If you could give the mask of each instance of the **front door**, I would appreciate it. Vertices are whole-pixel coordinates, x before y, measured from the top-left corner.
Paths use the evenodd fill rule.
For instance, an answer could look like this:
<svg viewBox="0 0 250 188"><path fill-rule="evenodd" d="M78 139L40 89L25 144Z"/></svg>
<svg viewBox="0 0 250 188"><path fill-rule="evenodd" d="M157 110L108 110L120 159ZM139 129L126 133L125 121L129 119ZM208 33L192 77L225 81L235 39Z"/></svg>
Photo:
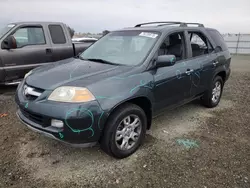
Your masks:
<svg viewBox="0 0 250 188"><path fill-rule="evenodd" d="M4 68L6 75L5 81L13 80L17 80L24 77L25 74L30 70L44 63L51 61L52 54L48 53L45 49L50 48L50 44L46 42L46 41L42 26L24 26L26 27L17 28L17 30L11 34L15 37L17 44L17 48L8 50L1 50L1 57Z"/></svg>
<svg viewBox="0 0 250 188"><path fill-rule="evenodd" d="M166 67L161 67L157 69L154 75L155 86L154 89L154 100L155 98L154 110L156 111L164 109L165 107L169 107L177 105L182 103L190 97L191 81L191 72L187 66L185 61L186 57L186 45L183 31L178 33L174 33L168 36L161 46L159 50L158 55L175 55L177 60L174 66Z"/></svg>

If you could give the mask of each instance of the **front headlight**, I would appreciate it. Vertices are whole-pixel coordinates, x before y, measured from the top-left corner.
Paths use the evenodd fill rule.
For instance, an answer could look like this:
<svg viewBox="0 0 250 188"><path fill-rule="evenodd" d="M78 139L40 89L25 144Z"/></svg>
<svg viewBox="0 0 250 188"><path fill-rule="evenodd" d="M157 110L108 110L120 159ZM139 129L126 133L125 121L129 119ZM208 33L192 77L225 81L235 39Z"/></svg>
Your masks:
<svg viewBox="0 0 250 188"><path fill-rule="evenodd" d="M24 78L28 77L32 72L32 70L30 71L26 74L25 74Z"/></svg>
<svg viewBox="0 0 250 188"><path fill-rule="evenodd" d="M56 88L51 94L48 99L48 100L62 102L78 103L79 102L86 102L90 101L95 100L95 98L92 94L87 88L75 87L68 86L64 86L62 87Z"/></svg>

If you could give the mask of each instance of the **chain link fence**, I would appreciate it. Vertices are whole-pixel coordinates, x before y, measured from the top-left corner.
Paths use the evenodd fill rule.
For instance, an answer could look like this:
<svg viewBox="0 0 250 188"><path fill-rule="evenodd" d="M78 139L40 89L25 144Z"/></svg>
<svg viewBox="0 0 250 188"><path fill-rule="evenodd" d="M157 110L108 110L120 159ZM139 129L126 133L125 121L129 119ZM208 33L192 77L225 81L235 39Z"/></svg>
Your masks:
<svg viewBox="0 0 250 188"><path fill-rule="evenodd" d="M231 54L242 55L250 55L250 34L242 34L238 33L240 34L223 34L223 35L225 42L226 42Z"/></svg>

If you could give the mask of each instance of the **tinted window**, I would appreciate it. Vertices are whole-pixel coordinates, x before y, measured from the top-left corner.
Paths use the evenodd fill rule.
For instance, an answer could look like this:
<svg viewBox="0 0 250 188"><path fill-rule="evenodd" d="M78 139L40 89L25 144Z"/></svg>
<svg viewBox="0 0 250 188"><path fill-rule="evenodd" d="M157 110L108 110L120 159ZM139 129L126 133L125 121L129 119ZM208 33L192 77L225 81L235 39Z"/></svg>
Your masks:
<svg viewBox="0 0 250 188"><path fill-rule="evenodd" d="M213 50L212 46L208 40L202 33L198 32L188 32L189 38L191 45L192 53L192 57L200 56L206 54L211 53Z"/></svg>
<svg viewBox="0 0 250 188"><path fill-rule="evenodd" d="M49 25L49 29L52 40L53 43L56 44L64 44L66 43L66 39L62 28L60 25Z"/></svg>
<svg viewBox="0 0 250 188"><path fill-rule="evenodd" d="M15 37L17 45L18 48L29 45L41 45L46 43L44 33L42 27L35 27L31 26L29 27L24 27L17 29L13 35Z"/></svg>
<svg viewBox="0 0 250 188"><path fill-rule="evenodd" d="M216 44L216 46L220 46L222 49L224 51L228 49L223 37L222 36L218 31L214 30L207 30L207 31L210 35Z"/></svg>

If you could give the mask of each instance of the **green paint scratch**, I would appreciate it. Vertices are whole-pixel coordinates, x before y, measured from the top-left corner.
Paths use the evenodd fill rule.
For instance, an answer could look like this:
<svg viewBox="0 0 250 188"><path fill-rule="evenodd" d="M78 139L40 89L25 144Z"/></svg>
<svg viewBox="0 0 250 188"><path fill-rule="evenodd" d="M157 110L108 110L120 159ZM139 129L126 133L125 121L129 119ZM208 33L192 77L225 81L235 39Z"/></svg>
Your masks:
<svg viewBox="0 0 250 188"><path fill-rule="evenodd" d="M104 96L97 96L94 98L99 99L115 99L119 98L124 97L123 95L120 95L112 97Z"/></svg>
<svg viewBox="0 0 250 188"><path fill-rule="evenodd" d="M59 133L60 138L63 139L64 137L65 136L61 133Z"/></svg>
<svg viewBox="0 0 250 188"><path fill-rule="evenodd" d="M187 139L177 139L176 141L179 145L183 145L184 147L188 149L192 148L199 147L198 143L195 141Z"/></svg>
<svg viewBox="0 0 250 188"><path fill-rule="evenodd" d="M25 105L25 108L28 108L28 101Z"/></svg>
<svg viewBox="0 0 250 188"><path fill-rule="evenodd" d="M112 79L117 80L123 80L137 76L141 76L139 74L135 74L133 75L132 75L125 77L116 76L108 78L107 80L112 80L110 79L114 80Z"/></svg>
<svg viewBox="0 0 250 188"><path fill-rule="evenodd" d="M130 94L131 93L138 88L142 87L146 85L146 82L143 80L141 80L139 85L136 86L130 90Z"/></svg>
<svg viewBox="0 0 250 188"><path fill-rule="evenodd" d="M173 56L170 61L172 64L175 59Z"/></svg>
<svg viewBox="0 0 250 188"><path fill-rule="evenodd" d="M104 111L103 111L100 116L98 122L98 127L101 131L100 125L100 121L104 113Z"/></svg>
<svg viewBox="0 0 250 188"><path fill-rule="evenodd" d="M83 132L86 131L91 131L92 133L92 135L90 137L94 136L94 131L92 127L94 122L94 118L93 113L89 110L85 108L74 108L70 110L66 113L65 121L66 125L70 128L72 132L77 133ZM70 126L68 122L69 117L71 113L76 112L78 112L76 111L82 112L86 114L90 117L92 122L91 121L91 125L87 128L83 129L75 129Z"/></svg>

